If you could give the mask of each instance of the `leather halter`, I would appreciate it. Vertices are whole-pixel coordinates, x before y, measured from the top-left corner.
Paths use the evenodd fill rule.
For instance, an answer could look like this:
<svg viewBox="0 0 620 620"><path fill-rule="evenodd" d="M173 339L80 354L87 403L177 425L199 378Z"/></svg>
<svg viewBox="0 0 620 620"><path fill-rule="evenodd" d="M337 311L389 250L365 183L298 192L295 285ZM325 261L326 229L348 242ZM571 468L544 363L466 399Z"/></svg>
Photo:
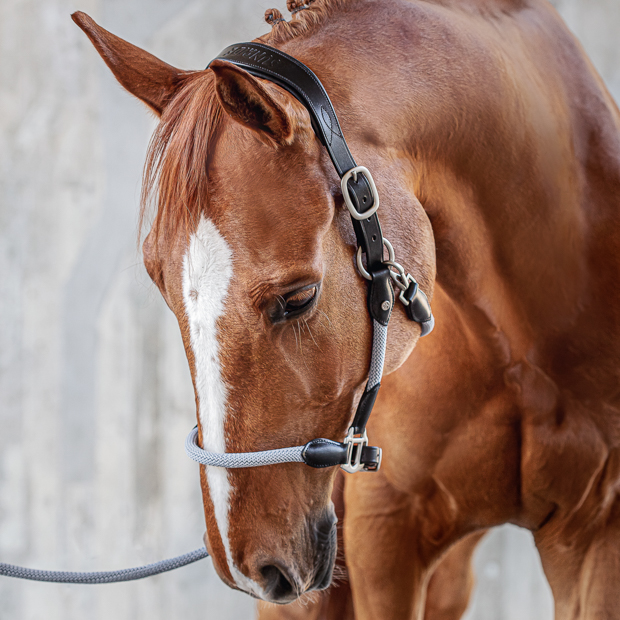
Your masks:
<svg viewBox="0 0 620 620"><path fill-rule="evenodd" d="M217 58L238 66L256 77L268 80L285 89L303 104L309 112L315 134L325 147L340 178L344 201L350 213L358 245L357 262L359 271L369 282L367 304L373 323L373 345L368 381L345 440L341 443L321 438L310 441L306 445L262 452L215 454L199 448L197 427L192 431L186 440L186 450L191 458L205 465L229 468L250 467L289 462L303 462L310 466L320 468L339 465L350 474L360 470L378 471L381 461L381 449L369 446L365 429L379 389L387 340L387 328L394 301L394 283L400 290L399 300L405 305L408 318L420 324L423 337L431 332L434 326L434 320L428 299L413 277L396 262L391 244L383 237L377 214L379 198L371 173L365 168L356 164L349 150L333 106L321 82L309 68L294 58L274 48L258 43L242 43L227 47ZM384 246L388 249L389 259L384 259ZM366 259L366 268L362 263L362 253Z"/></svg>

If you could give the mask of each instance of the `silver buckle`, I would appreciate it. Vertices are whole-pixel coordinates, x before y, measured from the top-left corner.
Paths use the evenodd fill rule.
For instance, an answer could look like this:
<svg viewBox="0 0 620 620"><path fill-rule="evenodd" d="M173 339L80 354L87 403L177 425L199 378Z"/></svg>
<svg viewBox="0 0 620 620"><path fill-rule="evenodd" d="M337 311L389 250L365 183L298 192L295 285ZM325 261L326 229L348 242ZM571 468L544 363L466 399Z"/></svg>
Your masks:
<svg viewBox="0 0 620 620"><path fill-rule="evenodd" d="M378 463L374 466L370 467L365 464L361 463L362 449L368 445L368 440L366 431L360 436L354 435L354 428L350 427L343 442L347 447L346 463L340 466L346 473L355 473L359 471L377 471L380 466L382 453L380 449L378 453L379 459Z"/></svg>
<svg viewBox="0 0 620 620"><path fill-rule="evenodd" d="M359 221L366 219L375 214L379 207L379 198L376 186L373 178L369 170L363 166L356 166L345 173L341 180L341 187L344 200L347 207L352 217ZM357 174L362 172L368 181L371 188L372 195L374 202L373 207L367 211L362 213L357 211L351 200L347 184L348 181L352 176L357 183Z"/></svg>

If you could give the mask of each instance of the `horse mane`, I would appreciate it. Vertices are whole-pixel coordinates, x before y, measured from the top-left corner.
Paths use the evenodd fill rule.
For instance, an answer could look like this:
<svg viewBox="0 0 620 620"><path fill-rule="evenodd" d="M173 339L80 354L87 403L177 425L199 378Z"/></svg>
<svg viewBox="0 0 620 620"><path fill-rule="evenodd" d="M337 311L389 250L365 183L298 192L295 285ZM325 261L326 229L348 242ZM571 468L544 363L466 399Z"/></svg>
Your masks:
<svg viewBox="0 0 620 620"><path fill-rule="evenodd" d="M195 228L201 213L206 209L208 198L208 166L209 152L222 118L223 110L216 95L213 71L187 71L181 76L179 88L165 109L149 144L143 178L139 227L141 231L151 204L155 202L156 210L152 226L157 238L162 234L171 241L181 229L188 235ZM287 23L277 9L267 10L265 20L272 25L272 31L257 39L265 44L276 45L313 32L335 12L349 4L352 0L305 0L287 0L287 7L292 14L292 19Z"/></svg>
<svg viewBox="0 0 620 620"><path fill-rule="evenodd" d="M287 9L292 13L292 20L286 21L278 9L268 9L265 13L265 21L272 26L271 32L260 38L261 42L273 45L280 44L312 32L335 13L344 9L351 4L351 0L287 0Z"/></svg>

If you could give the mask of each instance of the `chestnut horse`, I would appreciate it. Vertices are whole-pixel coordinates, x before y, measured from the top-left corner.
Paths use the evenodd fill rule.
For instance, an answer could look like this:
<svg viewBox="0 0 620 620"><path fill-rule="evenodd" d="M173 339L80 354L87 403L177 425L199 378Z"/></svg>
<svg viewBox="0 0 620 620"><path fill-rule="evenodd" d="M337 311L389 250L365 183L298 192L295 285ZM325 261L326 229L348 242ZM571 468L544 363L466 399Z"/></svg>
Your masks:
<svg viewBox="0 0 620 620"><path fill-rule="evenodd" d="M305 6L290 0L291 22L270 10L271 32L258 40L292 55L314 71L330 95L355 159L372 171L381 197L380 221L401 262L432 300L437 327L427 339L397 305L390 324L384 381L368 428L372 443L384 448L381 471L345 476L342 537L348 582L317 595L307 606L263 607L263 618L457 619L465 609L472 581L469 564L475 544L486 529L507 522L532 530L555 600L558 620L620 618L620 132L620 112L579 45L547 0L316 0ZM158 211L143 248L146 268L179 322L195 386L201 442L211 451L246 452L299 445L318 436L342 440L365 381L371 348L371 324L366 308L366 285L354 266L355 239L335 171L314 133L306 109L284 90L222 60L203 71L181 71L105 31L80 12L74 16L122 85L162 117L148 155L145 195L154 194ZM336 546L333 488L339 472L292 463L252 469L200 468L209 548L218 574L228 584L267 601L283 603L331 584Z"/></svg>

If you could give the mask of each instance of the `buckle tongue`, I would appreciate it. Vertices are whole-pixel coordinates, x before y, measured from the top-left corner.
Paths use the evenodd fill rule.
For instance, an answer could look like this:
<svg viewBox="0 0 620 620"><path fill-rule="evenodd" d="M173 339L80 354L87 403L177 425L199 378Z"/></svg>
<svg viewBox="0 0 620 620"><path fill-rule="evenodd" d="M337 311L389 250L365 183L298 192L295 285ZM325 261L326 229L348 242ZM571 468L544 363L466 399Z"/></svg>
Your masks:
<svg viewBox="0 0 620 620"><path fill-rule="evenodd" d="M343 442L347 447L346 462L340 466L346 473L355 473L359 471L378 471L380 467L382 454L381 448L368 447L368 440L366 430L360 435L354 435L354 427L350 427L348 432Z"/></svg>

